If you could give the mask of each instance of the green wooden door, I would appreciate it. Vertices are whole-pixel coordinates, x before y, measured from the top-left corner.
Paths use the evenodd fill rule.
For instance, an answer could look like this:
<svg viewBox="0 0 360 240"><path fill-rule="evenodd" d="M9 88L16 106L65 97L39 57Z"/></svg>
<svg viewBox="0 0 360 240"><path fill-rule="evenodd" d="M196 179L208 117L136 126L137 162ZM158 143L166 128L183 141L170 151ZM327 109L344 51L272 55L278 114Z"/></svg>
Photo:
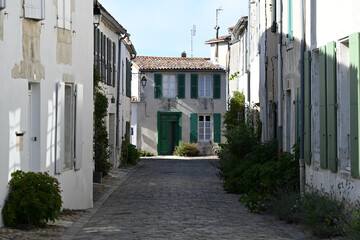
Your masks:
<svg viewBox="0 0 360 240"><path fill-rule="evenodd" d="M160 147L159 148L159 154L161 155L165 155L169 154L170 136L170 122L166 121L160 121L160 127L159 132L160 136L159 143Z"/></svg>
<svg viewBox="0 0 360 240"><path fill-rule="evenodd" d="M177 112L159 112L158 115L158 155L172 155L175 147L179 145L181 141L181 113Z"/></svg>

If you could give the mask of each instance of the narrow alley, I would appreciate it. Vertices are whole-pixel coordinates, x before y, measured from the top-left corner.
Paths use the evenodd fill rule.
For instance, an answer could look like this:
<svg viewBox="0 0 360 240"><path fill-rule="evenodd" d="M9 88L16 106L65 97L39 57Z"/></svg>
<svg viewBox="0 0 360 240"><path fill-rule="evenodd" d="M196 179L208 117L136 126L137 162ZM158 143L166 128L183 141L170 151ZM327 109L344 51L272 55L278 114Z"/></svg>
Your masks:
<svg viewBox="0 0 360 240"><path fill-rule="evenodd" d="M117 187L104 203L95 210L93 215L89 215L88 219L83 219L83 224L73 225L61 238L66 239L195 239L308 239L305 235L293 226L277 220L273 216L252 214L238 202L238 196L225 193L222 187L222 182L216 175L217 170L212 163L217 160L203 159L188 160L170 159L151 159L142 161L133 174Z"/></svg>

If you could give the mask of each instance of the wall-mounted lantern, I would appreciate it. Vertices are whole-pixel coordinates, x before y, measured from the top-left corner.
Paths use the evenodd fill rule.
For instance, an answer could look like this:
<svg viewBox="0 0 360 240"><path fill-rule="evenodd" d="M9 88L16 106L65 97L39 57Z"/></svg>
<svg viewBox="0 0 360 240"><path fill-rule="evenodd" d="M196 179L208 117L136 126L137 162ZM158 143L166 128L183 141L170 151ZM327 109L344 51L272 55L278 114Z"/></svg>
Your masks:
<svg viewBox="0 0 360 240"><path fill-rule="evenodd" d="M147 81L146 77L145 76L144 74L141 79L141 84L143 87L144 88L145 88Z"/></svg>
<svg viewBox="0 0 360 240"><path fill-rule="evenodd" d="M99 26L101 21L102 13L97 1L96 2L95 6L94 4L93 13L93 23L95 27L98 27Z"/></svg>

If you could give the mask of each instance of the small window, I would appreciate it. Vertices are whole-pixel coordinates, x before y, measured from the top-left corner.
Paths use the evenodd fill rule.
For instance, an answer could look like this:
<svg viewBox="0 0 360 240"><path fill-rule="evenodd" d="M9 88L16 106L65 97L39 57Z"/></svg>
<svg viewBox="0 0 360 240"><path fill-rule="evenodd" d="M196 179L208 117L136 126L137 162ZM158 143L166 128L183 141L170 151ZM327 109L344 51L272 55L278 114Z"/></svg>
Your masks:
<svg viewBox="0 0 360 240"><path fill-rule="evenodd" d="M176 76L174 75L163 75L163 95L164 98L175 98L176 96Z"/></svg>
<svg viewBox="0 0 360 240"><path fill-rule="evenodd" d="M37 20L41 20L45 19L45 0L24 0L24 17L27 18ZM1 3L2 0L0 0L0 5ZM3 0L4 1L5 4L5 1Z"/></svg>
<svg viewBox="0 0 360 240"><path fill-rule="evenodd" d="M211 93L212 83L212 79L210 75L207 75L203 76L199 76L199 97L204 98L210 98L212 96Z"/></svg>
<svg viewBox="0 0 360 240"><path fill-rule="evenodd" d="M6 7L6 0L0 0L0 9L2 9Z"/></svg>
<svg viewBox="0 0 360 240"><path fill-rule="evenodd" d="M199 130L198 134L199 136L199 141L209 141L211 137L211 120L210 116L204 116L200 115L199 118Z"/></svg>

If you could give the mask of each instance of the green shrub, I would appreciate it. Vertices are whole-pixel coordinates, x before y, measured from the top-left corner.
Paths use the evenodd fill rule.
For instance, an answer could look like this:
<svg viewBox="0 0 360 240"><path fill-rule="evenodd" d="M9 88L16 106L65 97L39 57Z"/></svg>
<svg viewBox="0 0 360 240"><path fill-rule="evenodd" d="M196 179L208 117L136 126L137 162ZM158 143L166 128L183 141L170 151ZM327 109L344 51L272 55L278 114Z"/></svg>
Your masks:
<svg viewBox="0 0 360 240"><path fill-rule="evenodd" d="M135 165L139 162L140 154L136 148L136 146L125 140L125 141L122 142L121 149L121 154L122 152L121 159L121 164L125 166L131 166Z"/></svg>
<svg viewBox="0 0 360 240"><path fill-rule="evenodd" d="M360 213L359 209L350 209L352 210L351 214L347 215L349 216L349 218L346 225L345 224L345 229L347 237L352 240L356 240L360 239Z"/></svg>
<svg viewBox="0 0 360 240"><path fill-rule="evenodd" d="M334 197L313 192L308 192L303 194L300 201L300 218L301 222L311 229L317 236L327 238L341 235L343 227L341 223L345 212L345 207L344 203L337 200Z"/></svg>
<svg viewBox="0 0 360 240"><path fill-rule="evenodd" d="M181 142L179 146L176 146L173 154L177 156L198 156L200 152L197 148L198 144L197 143Z"/></svg>
<svg viewBox="0 0 360 240"><path fill-rule="evenodd" d="M149 152L145 150L144 151L140 151L140 156L143 157L154 156L154 154Z"/></svg>
<svg viewBox="0 0 360 240"><path fill-rule="evenodd" d="M57 179L48 175L46 172L42 173L27 172L26 173L19 170L11 174L12 178L9 182L10 191L8 200L6 200L5 205L2 211L5 226L16 226L20 224L24 224L32 226L44 226L49 221L53 221L57 220L60 213L62 203L59 184Z"/></svg>
<svg viewBox="0 0 360 240"><path fill-rule="evenodd" d="M271 203L271 209L272 213L273 213L279 217L279 219L286 221L288 223L298 223L300 220L300 200L301 196L299 192L295 192L289 191L291 192L282 192L279 196L278 198L274 199Z"/></svg>

